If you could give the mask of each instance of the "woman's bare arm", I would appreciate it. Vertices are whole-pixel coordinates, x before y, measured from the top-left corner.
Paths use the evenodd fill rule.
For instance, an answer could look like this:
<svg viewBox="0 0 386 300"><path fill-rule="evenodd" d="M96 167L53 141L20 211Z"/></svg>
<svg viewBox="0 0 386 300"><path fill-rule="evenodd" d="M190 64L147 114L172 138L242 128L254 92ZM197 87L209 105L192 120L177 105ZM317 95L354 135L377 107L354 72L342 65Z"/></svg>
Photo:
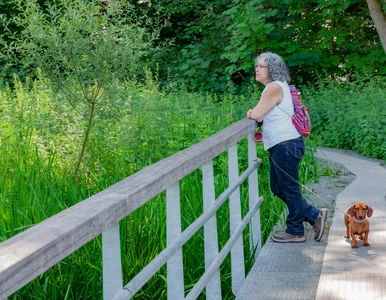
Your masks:
<svg viewBox="0 0 386 300"><path fill-rule="evenodd" d="M267 88L260 99L257 105L252 109L248 110L247 114L247 118L253 119L259 122L262 122L265 115L271 111L276 105L280 104L283 98L283 93L282 89L280 85L276 83L271 83Z"/></svg>

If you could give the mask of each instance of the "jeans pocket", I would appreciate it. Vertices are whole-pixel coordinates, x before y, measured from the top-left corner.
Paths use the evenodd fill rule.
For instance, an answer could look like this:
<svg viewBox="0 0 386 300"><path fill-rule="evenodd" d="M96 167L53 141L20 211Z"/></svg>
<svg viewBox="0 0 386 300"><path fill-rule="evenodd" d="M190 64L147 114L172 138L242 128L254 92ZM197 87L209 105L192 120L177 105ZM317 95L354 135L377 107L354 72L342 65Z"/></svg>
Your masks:
<svg viewBox="0 0 386 300"><path fill-rule="evenodd" d="M299 142L296 142L293 144L294 148L294 157L298 160L300 161L302 158L304 154L305 149L303 141Z"/></svg>

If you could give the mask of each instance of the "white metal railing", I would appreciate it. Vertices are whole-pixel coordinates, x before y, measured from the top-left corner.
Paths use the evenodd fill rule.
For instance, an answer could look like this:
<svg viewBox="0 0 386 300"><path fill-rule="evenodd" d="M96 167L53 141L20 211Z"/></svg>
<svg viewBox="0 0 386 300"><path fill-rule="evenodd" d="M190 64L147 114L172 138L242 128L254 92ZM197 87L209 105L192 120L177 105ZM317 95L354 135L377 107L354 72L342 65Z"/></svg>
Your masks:
<svg viewBox="0 0 386 300"><path fill-rule="evenodd" d="M242 119L200 143L167 158L129 177L101 192L44 221L0 244L0 299L5 298L13 293L95 237L102 233L103 261L103 299L130 299L162 266L167 265L167 287L168 299L196 299L205 287L207 299L214 300L221 299L220 273L219 268L226 256L231 252L232 292L236 295L245 278L244 251L242 233L245 227L250 224L250 244L253 249L260 247L260 219L259 208L263 200L258 194L258 177L256 169L262 160L256 158L256 146L252 139L252 134L257 124L252 120ZM167 229L167 247L127 284L123 287L119 227L119 221L166 189ZM181 226L179 180L198 168L202 168L204 213L181 233ZM185 298L184 293L182 246L204 225L205 272ZM212 160L228 149L229 179L229 186L216 200ZM227 199L229 199L230 219L230 238L219 253L216 222L216 212ZM248 135L248 167L240 176L238 169L237 141ZM248 178L249 191L249 211L242 220L239 186Z"/></svg>

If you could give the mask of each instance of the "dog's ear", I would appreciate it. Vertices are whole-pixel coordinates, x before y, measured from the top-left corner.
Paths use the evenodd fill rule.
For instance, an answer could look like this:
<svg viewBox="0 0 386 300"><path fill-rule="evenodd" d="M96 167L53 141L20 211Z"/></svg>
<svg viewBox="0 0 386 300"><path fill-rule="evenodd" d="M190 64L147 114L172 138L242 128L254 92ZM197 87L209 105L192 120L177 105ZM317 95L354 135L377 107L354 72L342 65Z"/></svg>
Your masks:
<svg viewBox="0 0 386 300"><path fill-rule="evenodd" d="M354 212L355 208L355 204L351 206L350 206L347 211L347 212L350 216L355 217L355 210Z"/></svg>
<svg viewBox="0 0 386 300"><path fill-rule="evenodd" d="M369 206L367 204L367 217L371 217L373 213L373 209Z"/></svg>

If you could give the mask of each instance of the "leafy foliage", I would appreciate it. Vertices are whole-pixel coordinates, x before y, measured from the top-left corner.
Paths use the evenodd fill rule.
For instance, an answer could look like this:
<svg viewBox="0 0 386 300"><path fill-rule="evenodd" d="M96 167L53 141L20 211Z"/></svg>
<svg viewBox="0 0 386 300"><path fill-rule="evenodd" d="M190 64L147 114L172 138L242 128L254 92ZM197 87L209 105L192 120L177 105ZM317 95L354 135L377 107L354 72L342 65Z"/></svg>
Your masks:
<svg viewBox="0 0 386 300"><path fill-rule="evenodd" d="M161 32L161 38L173 38L175 42L175 47L168 52L167 55L160 59L161 71L169 76L163 79L166 81L172 81L184 86L191 91L203 90L222 91L226 90L229 84L230 79L224 71L224 67L223 62L220 56L223 50L224 41L228 41L226 27L229 23L229 18L221 14L230 6L229 1L225 0L187 2L179 0L157 0L153 2L156 10L169 17L170 22L172 25Z"/></svg>
<svg viewBox="0 0 386 300"><path fill-rule="evenodd" d="M138 54L139 62L147 62L153 71L157 68L160 80L166 85L171 81L183 86L192 91L202 90L240 92L244 92L253 79L253 62L258 53L265 51L276 52L282 56L288 64L292 77L297 84L308 84L313 82L322 76L328 80L349 75L356 71L379 74L386 74L386 56L364 0L309 1L289 0L284 1L270 0L217 0L188 2L179 0L146 0L144 1L130 1L131 5L126 7L113 18L106 29L93 31L81 30L77 33L80 39L94 38L95 45L102 42L107 50L114 48L117 60L121 62L121 66L105 70L115 74L125 76L139 73L142 80L144 74L136 63L133 67L133 57ZM134 46L137 51L121 56L119 42L129 34L119 27L129 24L137 24L138 29L133 27L133 41L139 36L149 36L149 32L160 33L157 43L162 46L170 40L174 40L174 47L154 56L154 42L149 48L150 52L141 57L144 49L137 43L128 41L127 46ZM6 44L12 44L13 40L12 36L19 36L22 28L10 20L13 12L12 2L5 4L0 2L3 12L2 23L11 26L10 32L2 31L6 35L2 38ZM68 0L49 1L38 0L46 16L50 15L50 6L67 7L67 3L76 2ZM121 1L100 1L94 0L93 3L101 8L121 3ZM86 19L100 19L101 15L95 14L81 20L74 20L74 24L85 27ZM106 33L112 39L106 45L104 38ZM91 73L97 72L98 68L89 67ZM59 61L61 73L65 61ZM170 22L170 26L159 26L164 22ZM21 72L19 67L13 71Z"/></svg>
<svg viewBox="0 0 386 300"><path fill-rule="evenodd" d="M250 60L255 57L263 50L271 46L267 41L267 36L275 30L274 25L266 21L277 13L277 9L269 9L264 11L264 14L260 13L264 10L263 1L257 0L247 2L246 4L241 1L228 10L223 13L225 16L229 16L230 20L227 30L231 35L229 45L225 46L225 51L221 56L221 58L225 59L231 63L234 63L224 68L227 73L232 74L239 70L251 71L249 73L253 74L254 70Z"/></svg>
<svg viewBox="0 0 386 300"><path fill-rule="evenodd" d="M153 24L151 33L145 28L144 23L152 21L148 19L139 19L134 13L133 8L124 1L113 1L107 4L103 4L99 1L78 1L64 0L57 2L47 2L44 10L36 1L23 1L15 0L19 13L12 19L14 24L22 29L20 35L12 35L8 37L13 43L6 45L5 51L15 59L10 62L19 61L26 67L38 67L49 77L64 81L71 75L75 75L79 82L91 87L95 82L108 82L112 79L135 77L137 73L142 71L144 64L143 58L157 51L152 45L152 41L156 39L161 27L156 27L155 20L151 23Z"/></svg>
<svg viewBox="0 0 386 300"><path fill-rule="evenodd" d="M14 23L22 30L20 34L11 36L13 42L4 45L10 62L18 62L31 69L39 68L44 76L51 78L52 82L61 90L74 109L82 116L81 120L84 124L84 132L75 169L77 175L84 155L90 135L92 125L98 110L103 105L102 101L105 93L114 81L137 77L146 64L145 57L150 57L160 51L153 45L153 41L158 38L160 27L152 26L152 31L148 31L142 23L151 21L138 19L133 13L133 8L124 1L115 1L104 4L99 1L79 1L65 0L47 3L47 8L43 11L36 1L24 1L16 0L17 7L20 13L13 18Z"/></svg>
<svg viewBox="0 0 386 300"><path fill-rule="evenodd" d="M348 75L357 70L379 74L386 74L386 57L368 11L365 1L353 0L322 1L318 0L310 1L289 0L285 1L262 1L258 0L242 1L196 1L197 5L189 7L182 6L178 0L159 1L154 2L158 6L164 6L165 12L169 13L172 27L168 29L166 37L175 37L176 46L166 58L170 75L192 90L201 89L210 89L214 91L240 91L240 84L249 84L253 75L253 62L258 53L265 51L276 52L282 56L288 64L293 79L299 84L312 83L321 76L331 79Z"/></svg>
<svg viewBox="0 0 386 300"><path fill-rule="evenodd" d="M305 89L304 92L305 97L313 124L313 130L312 134L316 135L322 145L335 148L353 150L365 156L378 159L386 160L386 91L386 85L383 77L365 77L357 75L353 77L353 81L338 83L330 82L320 85L319 90L309 89Z"/></svg>

